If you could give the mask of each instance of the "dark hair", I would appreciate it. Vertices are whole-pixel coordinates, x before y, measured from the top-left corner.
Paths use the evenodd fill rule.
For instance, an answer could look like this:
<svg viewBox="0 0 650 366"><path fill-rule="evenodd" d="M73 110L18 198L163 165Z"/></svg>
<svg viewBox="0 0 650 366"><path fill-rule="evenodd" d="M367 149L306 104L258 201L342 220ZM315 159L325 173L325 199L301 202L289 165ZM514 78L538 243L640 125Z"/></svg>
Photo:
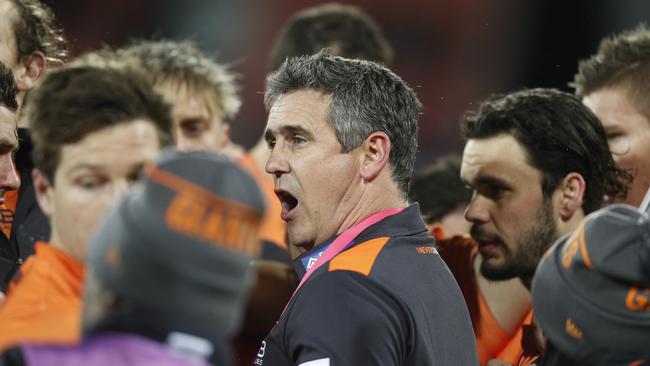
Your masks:
<svg viewBox="0 0 650 366"><path fill-rule="evenodd" d="M408 191L417 151L418 120L422 106L414 92L396 75L386 68L375 63L329 55L326 51L320 51L316 55L291 58L284 63L279 70L268 77L264 103L269 109L275 99L281 95L300 90L314 90L332 97L328 113L329 123L333 128L345 153L357 147L373 132L381 131L387 134L391 143L391 148L389 160L393 177L405 197Z"/></svg>
<svg viewBox="0 0 650 366"><path fill-rule="evenodd" d="M40 86L31 92L24 106L21 118L26 118L31 130L34 146L33 156L36 167L43 172L53 185L62 145L74 143L93 132L140 118L150 121L156 128L161 146L171 145L172 123L170 108L153 89L152 84L144 75L133 70L91 67L64 67L47 73Z"/></svg>
<svg viewBox="0 0 650 366"><path fill-rule="evenodd" d="M47 65L54 66L62 65L68 56L67 43L63 35L62 29L57 26L53 13L49 7L37 0L10 0L14 6L17 14L13 18L13 30L16 42L18 61L22 61L34 52L39 51L43 53L46 59Z"/></svg>
<svg viewBox="0 0 650 366"><path fill-rule="evenodd" d="M575 76L573 86L578 96L583 97L599 89L605 87L625 84L629 89L629 96L636 102L635 106L643 113L650 118L650 105L647 100L650 90L650 30L644 23L636 28L604 39L600 43L597 53L589 58L579 62L578 72Z"/></svg>
<svg viewBox="0 0 650 366"><path fill-rule="evenodd" d="M586 183L586 190L582 207L586 214L601 207L605 194L611 198L624 198L627 192L627 184L633 179L629 173L618 168L611 155L604 130L599 120L578 98L570 94L551 89L532 89L520 91L503 96L494 96L482 103L478 111L466 114L462 121L462 133L465 139L479 139L492 137L501 134L511 134L527 152L529 163L542 173L542 190L545 196L549 197L564 177L571 172L576 172L582 175Z"/></svg>
<svg viewBox="0 0 650 366"><path fill-rule="evenodd" d="M4 64L0 62L0 103L10 110L15 112L17 109L17 103L16 98L17 90L14 78L11 69L6 68Z"/></svg>
<svg viewBox="0 0 650 366"><path fill-rule="evenodd" d="M324 48L328 48L331 54L347 58L361 59L381 63L387 66L391 66L393 59L393 49L385 38L376 22L359 8L354 6L329 3L307 8L297 13L286 23L276 39L271 52L271 70L275 72L287 58L314 54Z"/></svg>
<svg viewBox="0 0 650 366"><path fill-rule="evenodd" d="M465 207L471 199L472 193L460 179L461 158L455 154L440 157L422 171L413 177L409 193L409 200L412 202L418 202L420 206L420 210L425 222L428 224L439 220L449 213L461 207Z"/></svg>

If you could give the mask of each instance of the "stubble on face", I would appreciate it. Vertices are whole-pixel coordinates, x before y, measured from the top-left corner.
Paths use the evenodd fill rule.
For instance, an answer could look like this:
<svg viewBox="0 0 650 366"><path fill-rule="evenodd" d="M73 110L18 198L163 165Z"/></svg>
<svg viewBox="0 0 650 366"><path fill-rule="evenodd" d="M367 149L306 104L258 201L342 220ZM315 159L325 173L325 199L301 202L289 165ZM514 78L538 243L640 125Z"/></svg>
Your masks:
<svg viewBox="0 0 650 366"><path fill-rule="evenodd" d="M481 273L486 279L496 281L506 280L514 278L521 278L523 279L532 278L536 269L537 265L545 252L559 236L557 226L553 218L553 208L550 198L544 198L542 206L538 210L536 217L530 225L521 231L521 233L512 245L513 249L507 245L500 237L495 237L495 242L503 252L504 260L502 264L493 264L488 261L482 261L480 268ZM485 234L480 226L472 226L471 232L473 237L483 237Z"/></svg>

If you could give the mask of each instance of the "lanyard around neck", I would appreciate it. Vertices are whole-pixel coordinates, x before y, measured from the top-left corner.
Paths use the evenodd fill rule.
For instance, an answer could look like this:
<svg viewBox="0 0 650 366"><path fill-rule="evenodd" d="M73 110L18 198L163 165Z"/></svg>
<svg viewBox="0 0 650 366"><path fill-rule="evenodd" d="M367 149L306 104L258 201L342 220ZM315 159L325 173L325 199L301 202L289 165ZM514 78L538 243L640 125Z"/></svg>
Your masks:
<svg viewBox="0 0 650 366"><path fill-rule="evenodd" d="M376 213L368 217L361 222L351 227L339 235L329 246L316 261L302 278L298 286L285 306L283 313L286 309L302 286L315 271L340 253L362 232L367 228L388 217L400 213L406 209L402 207L387 210Z"/></svg>

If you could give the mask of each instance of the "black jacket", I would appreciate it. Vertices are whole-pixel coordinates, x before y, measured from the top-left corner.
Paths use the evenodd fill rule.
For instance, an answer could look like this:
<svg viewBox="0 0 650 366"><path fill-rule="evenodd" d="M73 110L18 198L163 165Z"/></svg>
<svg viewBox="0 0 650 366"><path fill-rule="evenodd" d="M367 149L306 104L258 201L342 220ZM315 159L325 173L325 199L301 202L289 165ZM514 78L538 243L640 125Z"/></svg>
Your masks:
<svg viewBox="0 0 650 366"><path fill-rule="evenodd" d="M419 207L415 203L401 213L388 217L364 230L349 247L314 272L290 303L274 328L265 339L253 364L258 366L333 365L353 365L357 366L384 365L401 366L420 365L443 366L473 366L478 364L474 335L466 305L456 282L434 247L434 239L428 235L419 214ZM297 272L301 278L323 246L319 246L297 258Z"/></svg>
<svg viewBox="0 0 650 366"><path fill-rule="evenodd" d="M7 239L4 235L0 233L0 291L5 292L9 282L20 265L26 258L34 253L34 245L36 241L45 241L49 239L50 233L49 221L37 204L31 175L34 165L31 157L32 149L32 143L27 129L19 128L18 135L20 146L15 158L16 167L21 177L21 185L19 189L19 195L13 220L11 238Z"/></svg>

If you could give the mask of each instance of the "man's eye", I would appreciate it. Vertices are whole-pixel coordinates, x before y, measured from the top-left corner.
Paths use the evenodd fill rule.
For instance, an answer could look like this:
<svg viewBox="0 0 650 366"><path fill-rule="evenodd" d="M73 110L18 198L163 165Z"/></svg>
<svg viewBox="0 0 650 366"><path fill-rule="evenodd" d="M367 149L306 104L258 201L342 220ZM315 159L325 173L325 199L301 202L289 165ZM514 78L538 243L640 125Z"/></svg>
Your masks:
<svg viewBox="0 0 650 366"><path fill-rule="evenodd" d="M105 184L107 180L101 177L93 176L85 176L78 178L75 183L80 187L83 189L88 190L93 190L101 187Z"/></svg>
<svg viewBox="0 0 650 366"><path fill-rule="evenodd" d="M205 131L207 130L207 124L202 122L194 122L190 123L186 123L181 126L181 128L184 134L188 136L194 136L199 135Z"/></svg>
<svg viewBox="0 0 650 366"><path fill-rule="evenodd" d="M479 193L484 196L491 199L495 200L500 198L503 194L505 190L500 187L488 186L490 187L484 187L479 190Z"/></svg>
<svg viewBox="0 0 650 366"><path fill-rule="evenodd" d="M292 138L292 143L296 145L299 145L305 143L307 140L304 138L300 136L295 136L293 137Z"/></svg>
<svg viewBox="0 0 650 366"><path fill-rule="evenodd" d="M271 150L275 147L276 141L274 140L268 140L267 143L267 148Z"/></svg>

